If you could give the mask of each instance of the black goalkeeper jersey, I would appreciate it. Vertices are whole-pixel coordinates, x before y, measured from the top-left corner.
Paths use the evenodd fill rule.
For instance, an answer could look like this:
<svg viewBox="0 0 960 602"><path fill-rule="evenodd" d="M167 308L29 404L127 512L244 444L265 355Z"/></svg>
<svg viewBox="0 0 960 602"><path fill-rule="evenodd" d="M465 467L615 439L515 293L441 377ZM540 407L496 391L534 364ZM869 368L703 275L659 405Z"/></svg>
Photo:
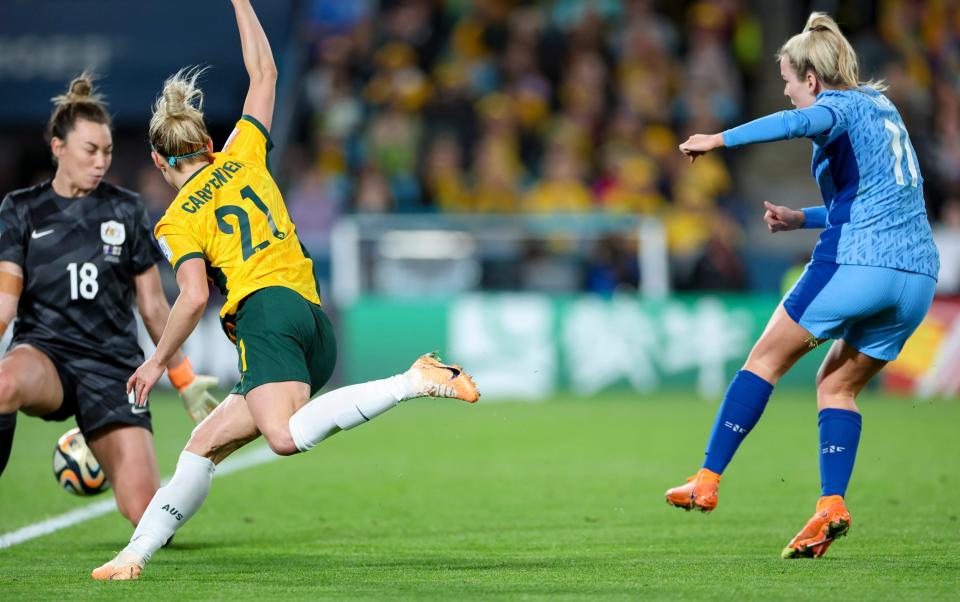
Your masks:
<svg viewBox="0 0 960 602"><path fill-rule="evenodd" d="M144 359L137 341L137 329L134 315L135 289L134 277L164 259L153 237L151 225L142 202L137 194L103 181L90 195L80 198L65 198L57 195L48 181L36 186L7 194L0 206L0 261L11 261L21 266L24 273L24 286L19 302L13 341L34 342L64 353L98 360L115 367L135 370Z"/></svg>

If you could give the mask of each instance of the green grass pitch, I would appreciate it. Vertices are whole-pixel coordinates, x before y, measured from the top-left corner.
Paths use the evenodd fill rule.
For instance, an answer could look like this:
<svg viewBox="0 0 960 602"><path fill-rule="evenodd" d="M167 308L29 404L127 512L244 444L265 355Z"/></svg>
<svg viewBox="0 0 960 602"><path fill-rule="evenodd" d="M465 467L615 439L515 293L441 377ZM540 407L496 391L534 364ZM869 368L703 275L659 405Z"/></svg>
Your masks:
<svg viewBox="0 0 960 602"><path fill-rule="evenodd" d="M811 393L777 392L760 424L725 474L718 511L706 516L667 507L661 493L698 468L716 405L677 393L643 397L612 393L588 400L560 398L544 403L482 403L476 406L440 401L413 401L370 424L330 439L308 454L286 458L217 479L205 506L179 533L172 548L159 551L138 583L96 583L88 578L90 570L112 556L127 541L132 528L115 513L0 551L0 596L3 600L310 599L762 599L926 600L956 596L960 588L960 435L960 404L952 402L915 403L872 395L863 397L864 435L847 503L854 519L850 536L835 543L824 560L780 560L779 551L810 516L819 490L815 404ZM91 502L60 493L50 473L51 446L67 426L21 417L10 465L0 481L0 534ZM161 472L168 476L191 427L175 399L156 399L154 407Z"/></svg>

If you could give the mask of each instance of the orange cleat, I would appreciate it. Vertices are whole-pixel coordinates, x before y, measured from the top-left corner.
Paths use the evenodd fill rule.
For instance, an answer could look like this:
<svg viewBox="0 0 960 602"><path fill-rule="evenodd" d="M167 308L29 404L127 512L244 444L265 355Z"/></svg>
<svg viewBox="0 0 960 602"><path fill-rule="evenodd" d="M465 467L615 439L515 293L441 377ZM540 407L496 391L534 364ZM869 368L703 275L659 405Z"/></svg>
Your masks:
<svg viewBox="0 0 960 602"><path fill-rule="evenodd" d="M797 534L783 550L781 554L783 559L806 558L818 558L822 557L835 539L847 535L851 525L851 517L845 506L843 497L838 495L821 497L817 503L816 512L801 531Z"/></svg>
<svg viewBox="0 0 960 602"><path fill-rule="evenodd" d="M95 580L105 581L108 580L135 580L139 579L143 566L135 562L125 562L119 561L119 557L97 568L91 573L91 577Z"/></svg>
<svg viewBox="0 0 960 602"><path fill-rule="evenodd" d="M688 510L695 509L705 513L714 510L718 503L718 486L721 475L702 467L696 474L687 479L687 484L669 489L665 495L667 504Z"/></svg>
<svg viewBox="0 0 960 602"><path fill-rule="evenodd" d="M419 391L428 396L459 399L471 403L478 401L480 394L471 376L458 365L447 365L440 362L436 352L424 355L417 359L410 369L416 379Z"/></svg>

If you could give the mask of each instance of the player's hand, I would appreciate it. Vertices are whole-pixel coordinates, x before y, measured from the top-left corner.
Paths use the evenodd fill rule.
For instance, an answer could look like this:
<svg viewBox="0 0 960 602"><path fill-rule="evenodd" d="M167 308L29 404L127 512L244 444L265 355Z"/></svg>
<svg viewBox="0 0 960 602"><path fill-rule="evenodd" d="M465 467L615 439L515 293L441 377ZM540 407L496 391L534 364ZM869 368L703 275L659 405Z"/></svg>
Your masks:
<svg viewBox="0 0 960 602"><path fill-rule="evenodd" d="M127 394L134 393L134 406L141 408L146 407L149 393L160 377L166 369L166 365L161 365L153 356L142 364L134 373L127 382Z"/></svg>
<svg viewBox="0 0 960 602"><path fill-rule="evenodd" d="M709 135L699 134L694 134L688 138L685 142L679 145L679 149L688 157L691 163L695 161L697 157L717 148L724 147L722 134L713 134Z"/></svg>
<svg viewBox="0 0 960 602"><path fill-rule="evenodd" d="M208 390L217 386L219 381L215 376L197 375L192 382L180 391L180 396L186 411L193 421L198 424L215 409L219 402Z"/></svg>
<svg viewBox="0 0 960 602"><path fill-rule="evenodd" d="M802 228L805 223L805 216L802 210L794 210L784 206L778 206L766 201L764 203L766 210L763 218L768 227L769 231L773 233L784 231L788 231Z"/></svg>

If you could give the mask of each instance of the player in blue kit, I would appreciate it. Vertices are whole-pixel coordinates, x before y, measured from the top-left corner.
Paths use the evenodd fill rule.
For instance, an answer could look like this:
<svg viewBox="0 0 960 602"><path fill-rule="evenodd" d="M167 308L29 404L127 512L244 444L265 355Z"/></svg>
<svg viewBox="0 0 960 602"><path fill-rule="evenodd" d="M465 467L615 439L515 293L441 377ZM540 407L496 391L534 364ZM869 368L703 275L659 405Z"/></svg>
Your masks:
<svg viewBox="0 0 960 602"><path fill-rule="evenodd" d="M693 135L679 147L691 159L716 148L805 137L813 141L812 169L825 205L796 210L766 202L764 219L772 233L809 227L823 229L810 262L796 285L788 292L740 370L730 384L715 420L702 469L685 484L665 492L669 505L708 512L717 507L719 479L743 439L756 426L774 386L799 358L825 339L835 339L816 378L819 419L821 494L814 516L781 553L784 558L821 557L835 538L846 535L852 523L844 502L860 437L861 415L854 399L869 380L897 355L925 315L933 299L939 259L925 211L921 175L907 131L894 105L881 93L886 87L875 82L859 83L856 54L834 21L825 13L811 13L803 32L789 39L779 51L780 70L785 83L784 93L798 110L780 112L715 135Z"/></svg>

